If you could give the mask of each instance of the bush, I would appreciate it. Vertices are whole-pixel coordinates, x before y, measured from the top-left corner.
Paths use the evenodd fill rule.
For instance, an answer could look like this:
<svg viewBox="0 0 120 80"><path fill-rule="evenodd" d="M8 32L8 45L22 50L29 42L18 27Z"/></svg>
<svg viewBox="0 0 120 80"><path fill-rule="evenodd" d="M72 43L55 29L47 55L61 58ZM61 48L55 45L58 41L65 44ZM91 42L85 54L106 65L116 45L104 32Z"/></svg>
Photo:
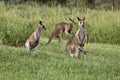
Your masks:
<svg viewBox="0 0 120 80"><path fill-rule="evenodd" d="M17 22L11 24L11 21L10 24L2 23L2 25L1 24L0 26L3 26L2 27L1 31L2 29L1 35L2 39L2 43L7 45L14 46L23 46L25 42L28 37L32 32L33 31L33 27L31 26L34 26L30 23L26 22L21 22L17 23Z"/></svg>
<svg viewBox="0 0 120 80"><path fill-rule="evenodd" d="M86 22L85 24L89 35L90 41L91 42L109 43L114 44L120 44L120 25L120 16L119 11L111 12L113 11L107 11L101 10L99 11L86 9L82 8L64 7L59 6L55 7L49 7L45 6L41 7L34 7L23 5L24 4L18 5L10 5L8 10L7 11L4 7L6 6L0 4L1 8L0 12L3 12L1 13L0 14L0 35L2 43L6 45L17 46L24 46L24 44L26 40L36 28L37 28L39 19L41 19L46 27L47 27L47 30L42 32L42 38L47 38L49 37L53 27L56 23L63 21L65 22L69 22L68 18L71 17L71 18L75 18L76 23L77 21L76 17L81 17L85 16L86 18ZM73 29L72 33L73 35L76 31L78 27L77 24ZM64 37L68 42L69 37L66 37L66 34Z"/></svg>
<svg viewBox="0 0 120 80"><path fill-rule="evenodd" d="M101 4L99 8L101 9L110 10L112 9L112 3L104 3L102 4Z"/></svg>
<svg viewBox="0 0 120 80"><path fill-rule="evenodd" d="M104 11L92 11L91 15L89 12L89 20L87 20L88 24L88 27L87 27L90 37L90 42L96 42L107 43L116 44L120 44L120 39L119 35L120 37L120 31L119 33L120 27L120 21L119 23L120 19L118 19L118 16L120 16L119 11L111 12L113 11L106 11L108 12Z"/></svg>

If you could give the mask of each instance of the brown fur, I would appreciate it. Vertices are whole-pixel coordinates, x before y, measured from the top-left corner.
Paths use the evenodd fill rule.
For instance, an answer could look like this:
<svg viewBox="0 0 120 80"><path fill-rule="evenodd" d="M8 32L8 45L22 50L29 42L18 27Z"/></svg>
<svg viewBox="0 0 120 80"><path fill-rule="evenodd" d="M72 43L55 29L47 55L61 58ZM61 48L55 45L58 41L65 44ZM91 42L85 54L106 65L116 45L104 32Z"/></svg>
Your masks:
<svg viewBox="0 0 120 80"><path fill-rule="evenodd" d="M72 37L68 42L66 46L66 50L69 56L74 57L80 57L80 52L84 52L85 53L83 50L83 49L85 42L85 41L89 41L86 39L88 38L86 29L84 27L84 22L85 18L84 18L80 20L79 20L80 18L77 20L80 21L79 23L79 27L77 31L73 37L72 35Z"/></svg>
<svg viewBox="0 0 120 80"><path fill-rule="evenodd" d="M45 26L42 24L42 21L39 21L39 26L38 27L31 35L26 41L25 46L28 50L31 50L35 48L39 43L40 34L43 28L44 29L46 30Z"/></svg>
<svg viewBox="0 0 120 80"><path fill-rule="evenodd" d="M54 37L55 37L59 38L59 42L61 42L63 40L62 37L64 31L67 35L71 36L71 31L73 27L73 26L75 23L73 19L69 18L70 22L70 23L61 22L55 25L55 27L54 27L52 32L50 36L47 44L51 42L53 38Z"/></svg>

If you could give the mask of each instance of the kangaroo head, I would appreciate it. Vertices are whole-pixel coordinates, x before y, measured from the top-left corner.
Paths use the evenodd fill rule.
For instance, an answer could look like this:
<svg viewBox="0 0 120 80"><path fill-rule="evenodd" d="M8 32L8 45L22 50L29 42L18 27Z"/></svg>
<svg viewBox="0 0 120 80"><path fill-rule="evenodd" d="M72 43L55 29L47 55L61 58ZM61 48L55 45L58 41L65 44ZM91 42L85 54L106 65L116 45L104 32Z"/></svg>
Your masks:
<svg viewBox="0 0 120 80"><path fill-rule="evenodd" d="M39 22L39 27L42 29L46 30L46 28L43 24L41 20Z"/></svg>
<svg viewBox="0 0 120 80"><path fill-rule="evenodd" d="M75 24L77 23L75 22L74 19L69 18L70 22L70 23Z"/></svg>
<svg viewBox="0 0 120 80"><path fill-rule="evenodd" d="M78 26L79 24L79 27L84 27L85 21L85 17L82 18L84 19L82 19L78 17L77 18L79 22Z"/></svg>

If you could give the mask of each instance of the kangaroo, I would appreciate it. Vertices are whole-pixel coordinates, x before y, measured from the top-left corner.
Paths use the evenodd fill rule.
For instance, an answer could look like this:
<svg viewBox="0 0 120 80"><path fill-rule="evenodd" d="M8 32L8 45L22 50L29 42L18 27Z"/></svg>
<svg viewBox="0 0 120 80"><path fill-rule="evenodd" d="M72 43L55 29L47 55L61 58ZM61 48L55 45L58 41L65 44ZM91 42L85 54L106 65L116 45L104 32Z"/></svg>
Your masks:
<svg viewBox="0 0 120 80"><path fill-rule="evenodd" d="M57 23L53 29L48 41L46 44L48 44L52 41L53 37L55 37L59 38L59 42L62 42L63 38L62 40L62 36L64 31L66 35L71 36L71 31L73 27L74 24L76 24L74 20L70 18L69 17L70 22L68 23L63 22Z"/></svg>
<svg viewBox="0 0 120 80"><path fill-rule="evenodd" d="M46 27L43 25L41 19L39 22L39 26L38 27L31 35L26 41L25 46L29 51L35 48L39 43L40 35L42 31L42 29L45 29L46 31Z"/></svg>
<svg viewBox="0 0 120 80"><path fill-rule="evenodd" d="M68 42L66 46L66 51L68 55L74 58L80 57L80 53L83 52L85 53L83 54L86 54L85 50L84 52L83 49L85 42L88 42L88 35L86 29L84 27L85 22L83 21L85 21L85 17L82 19L81 20L78 16L77 18L79 22L78 27L79 27L77 31Z"/></svg>

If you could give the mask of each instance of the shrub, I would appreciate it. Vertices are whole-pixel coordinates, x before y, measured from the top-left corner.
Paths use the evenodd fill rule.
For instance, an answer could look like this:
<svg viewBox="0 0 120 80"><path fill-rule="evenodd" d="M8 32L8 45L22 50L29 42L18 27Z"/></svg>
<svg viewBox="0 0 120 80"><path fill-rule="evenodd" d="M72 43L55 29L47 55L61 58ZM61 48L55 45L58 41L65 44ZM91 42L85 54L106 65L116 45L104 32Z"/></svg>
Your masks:
<svg viewBox="0 0 120 80"><path fill-rule="evenodd" d="M110 11L98 10L99 11L86 9L80 8L70 7L63 7L59 6L55 7L49 7L45 6L41 7L40 6L36 7L27 6L22 4L20 5L12 5L8 6L9 8L10 9L6 10L5 6L0 4L1 8L0 19L0 35L2 43L6 45L17 46L23 46L26 40L36 28L37 28L39 19L41 19L46 27L47 27L47 30L42 32L42 38L47 38L49 37L54 25L59 22L63 21L65 22L69 22L68 18L70 17L75 19L77 23L77 21L76 17L81 17L85 16L86 18L86 23L85 23L89 36L90 43L91 42L109 43L114 44L120 44L120 25L120 16L119 11L115 11L115 12ZM76 31L78 27L77 24L73 29L72 33L73 35ZM64 37L67 41L69 38L70 37L66 37L66 35Z"/></svg>
<svg viewBox="0 0 120 80"><path fill-rule="evenodd" d="M1 34L2 39L2 43L7 45L14 46L23 46L25 42L28 37L32 32L33 31L33 27L32 26L34 25L28 22L20 22L18 23L11 23L13 24L9 23L11 24L2 23L2 28L3 26Z"/></svg>

